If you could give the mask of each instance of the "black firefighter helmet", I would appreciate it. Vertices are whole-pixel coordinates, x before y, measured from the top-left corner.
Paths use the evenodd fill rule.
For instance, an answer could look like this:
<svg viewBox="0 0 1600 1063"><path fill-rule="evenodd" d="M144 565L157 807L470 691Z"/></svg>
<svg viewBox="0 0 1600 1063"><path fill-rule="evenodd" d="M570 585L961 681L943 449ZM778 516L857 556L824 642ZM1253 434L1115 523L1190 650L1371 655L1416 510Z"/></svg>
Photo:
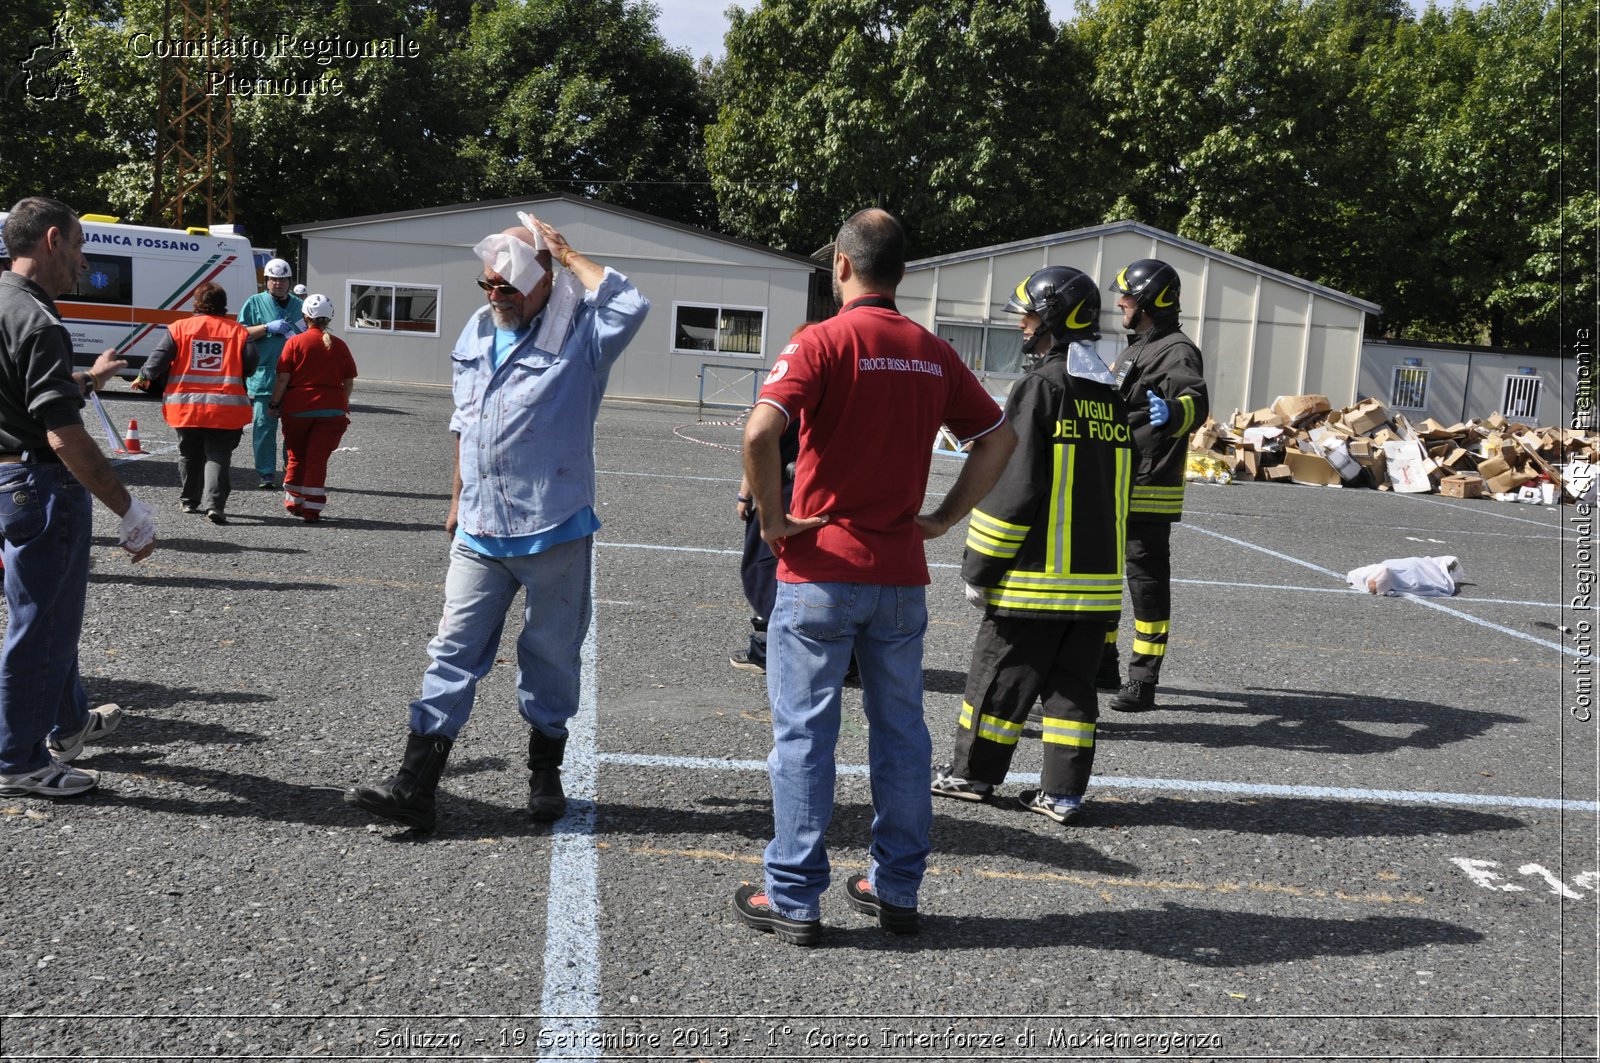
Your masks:
<svg viewBox="0 0 1600 1063"><path fill-rule="evenodd" d="M1101 303L1099 291L1093 280L1083 271L1068 266L1049 266L1036 271L1020 283L1005 306L1006 311L1018 314L1036 314L1042 325L1023 345L1024 353L1033 354L1047 335L1055 340L1080 339L1092 341L1098 338L1097 326Z"/></svg>
<svg viewBox="0 0 1600 1063"><path fill-rule="evenodd" d="M1141 259L1131 263L1118 273L1109 290L1132 297L1140 310L1147 312L1158 321L1174 320L1178 317L1181 283L1178 273L1171 265L1157 259Z"/></svg>

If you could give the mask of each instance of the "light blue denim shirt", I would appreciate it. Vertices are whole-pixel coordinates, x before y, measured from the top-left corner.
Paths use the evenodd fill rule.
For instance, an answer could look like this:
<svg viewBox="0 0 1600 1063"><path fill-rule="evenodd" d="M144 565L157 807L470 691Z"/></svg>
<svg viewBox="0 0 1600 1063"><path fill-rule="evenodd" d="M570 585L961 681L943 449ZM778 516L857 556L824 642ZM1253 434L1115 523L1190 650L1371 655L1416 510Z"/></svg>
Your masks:
<svg viewBox="0 0 1600 1063"><path fill-rule="evenodd" d="M608 267L597 289L585 294L560 353L545 352L532 342L538 327L530 328L498 368L494 366L495 327L487 305L470 317L452 352L455 411L449 429L458 436L462 489L458 513L459 527L469 535L507 538L547 531L595 503L593 429L611 369L645 319L650 302L621 274Z"/></svg>

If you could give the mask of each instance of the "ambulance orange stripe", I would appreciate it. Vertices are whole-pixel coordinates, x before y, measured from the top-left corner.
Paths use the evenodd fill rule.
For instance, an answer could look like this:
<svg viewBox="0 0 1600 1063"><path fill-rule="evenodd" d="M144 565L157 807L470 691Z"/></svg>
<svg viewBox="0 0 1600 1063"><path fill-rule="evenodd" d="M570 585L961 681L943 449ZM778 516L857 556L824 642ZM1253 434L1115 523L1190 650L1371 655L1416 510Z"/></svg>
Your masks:
<svg viewBox="0 0 1600 1063"><path fill-rule="evenodd" d="M58 301L57 306L63 318L81 321L93 321L125 324L134 323L156 325L169 325L190 315L185 312L145 308L113 307L92 304Z"/></svg>

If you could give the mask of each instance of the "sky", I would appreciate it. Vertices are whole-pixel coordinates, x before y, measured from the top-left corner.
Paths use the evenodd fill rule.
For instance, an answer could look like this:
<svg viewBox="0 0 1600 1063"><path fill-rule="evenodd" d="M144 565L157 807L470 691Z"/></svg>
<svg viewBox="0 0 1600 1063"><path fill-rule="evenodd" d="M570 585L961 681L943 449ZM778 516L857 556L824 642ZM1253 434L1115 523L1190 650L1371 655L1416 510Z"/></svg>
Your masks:
<svg viewBox="0 0 1600 1063"><path fill-rule="evenodd" d="M707 54L718 60L723 56L723 36L727 28L727 20L724 13L729 6L738 6L748 11L757 5L754 0L736 3L732 0L653 0L662 12L656 24L669 46L687 49L696 61ZM1073 0L1048 0L1047 5L1054 19L1059 22L1072 17L1074 6ZM1413 0L1411 7L1415 10L1425 7L1425 0ZM1467 0L1468 6L1476 9L1483 0ZM1454 0L1438 0L1441 7L1449 7Z"/></svg>
<svg viewBox="0 0 1600 1063"><path fill-rule="evenodd" d="M757 5L753 2L736 3L732 0L653 0L662 12L656 24L669 46L687 49L696 61L707 54L719 60L723 54L723 36L727 28L726 9L730 6L738 6L748 11ZM1049 0L1048 6L1058 22L1069 17L1073 8L1072 0Z"/></svg>

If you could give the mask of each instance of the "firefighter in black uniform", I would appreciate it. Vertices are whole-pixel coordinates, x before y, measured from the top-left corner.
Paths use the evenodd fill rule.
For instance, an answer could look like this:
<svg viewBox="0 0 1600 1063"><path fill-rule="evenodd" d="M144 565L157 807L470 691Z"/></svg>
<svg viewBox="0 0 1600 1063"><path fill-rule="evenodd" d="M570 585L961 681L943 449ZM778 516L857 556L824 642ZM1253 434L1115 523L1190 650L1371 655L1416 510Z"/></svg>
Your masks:
<svg viewBox="0 0 1600 1063"><path fill-rule="evenodd" d="M1130 406L1130 425L1138 458L1127 529L1126 569L1136 628L1125 683L1120 683L1115 626L1110 631L1096 686L1120 690L1108 704L1125 713L1154 709L1155 694L1168 642L1171 606L1170 532L1173 523L1181 520L1189 435L1208 416L1209 402L1201 351L1178 327L1180 279L1174 267L1157 259L1141 259L1124 267L1109 287L1118 294L1124 327L1132 334L1130 344L1114 365L1118 389ZM1155 423L1136 399L1154 393L1170 410L1165 424Z"/></svg>
<svg viewBox="0 0 1600 1063"><path fill-rule="evenodd" d="M1022 805L1063 824L1076 817L1091 774L1098 707L1093 683L1109 624L1114 626L1121 607L1124 529L1134 468L1126 406L1093 346L1101 301L1096 281L1077 269L1057 266L1034 271L1017 289L1005 309L1022 315L1023 347L1033 365L1010 392L1005 411L1020 440L999 481L971 515L962 568L969 601L985 611L976 639L950 765L934 770L933 794L972 801L987 800L1005 777L1033 702L1043 697L1044 770L1040 789L1020 793Z"/></svg>

